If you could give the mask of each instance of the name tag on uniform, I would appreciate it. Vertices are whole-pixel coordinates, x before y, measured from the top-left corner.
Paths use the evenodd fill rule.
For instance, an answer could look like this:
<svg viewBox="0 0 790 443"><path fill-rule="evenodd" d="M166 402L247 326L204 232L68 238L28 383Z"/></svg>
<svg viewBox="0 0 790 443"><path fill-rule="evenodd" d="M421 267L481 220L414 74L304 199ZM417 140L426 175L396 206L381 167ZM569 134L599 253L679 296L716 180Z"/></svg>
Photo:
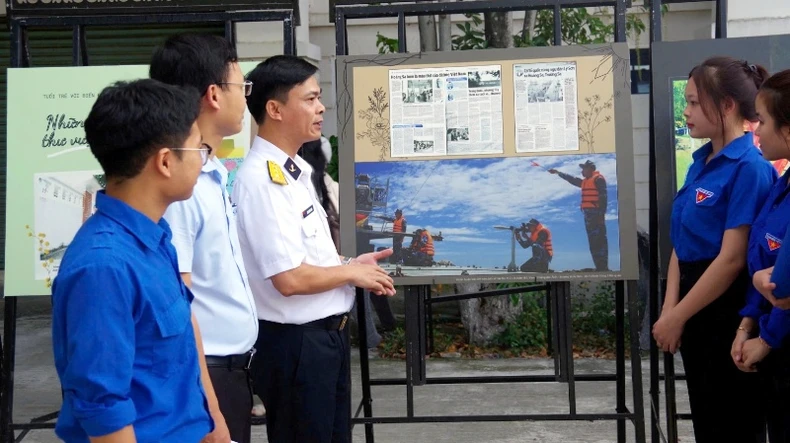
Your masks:
<svg viewBox="0 0 790 443"><path fill-rule="evenodd" d="M313 205L312 205L303 211L303 218L305 218L311 214L313 213L314 209Z"/></svg>

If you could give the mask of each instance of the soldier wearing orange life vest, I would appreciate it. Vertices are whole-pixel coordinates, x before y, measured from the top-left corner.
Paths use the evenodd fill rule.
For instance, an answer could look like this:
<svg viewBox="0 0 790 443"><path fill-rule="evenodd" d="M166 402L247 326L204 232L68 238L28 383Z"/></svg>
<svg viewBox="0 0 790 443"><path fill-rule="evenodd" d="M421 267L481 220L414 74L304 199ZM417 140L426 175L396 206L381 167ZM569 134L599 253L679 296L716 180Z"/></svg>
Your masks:
<svg viewBox="0 0 790 443"><path fill-rule="evenodd" d="M407 228L407 223L401 209L397 209L395 212L395 218L392 223L393 223L392 233L405 233ZM393 235L393 254L390 258L390 263L400 263L403 240L404 235Z"/></svg>
<svg viewBox="0 0 790 443"><path fill-rule="evenodd" d="M523 248L532 247L532 257L520 266L521 272L548 272L550 263L553 256L553 250L551 236L551 232L536 219L531 220L515 231L516 239Z"/></svg>
<svg viewBox="0 0 790 443"><path fill-rule="evenodd" d="M419 266L432 266L434 254L435 253L432 235L425 229L417 229L410 245L408 253L404 260L404 265Z"/></svg>
<svg viewBox="0 0 790 443"><path fill-rule="evenodd" d="M581 209L584 215L585 227L587 232L589 247L596 271L608 271L608 246L607 231L605 223L605 216L607 205L607 186L605 178L596 169L596 165L588 159L585 163L579 165L582 171L583 179L552 169L547 170L552 174L556 174L574 186L581 188Z"/></svg>

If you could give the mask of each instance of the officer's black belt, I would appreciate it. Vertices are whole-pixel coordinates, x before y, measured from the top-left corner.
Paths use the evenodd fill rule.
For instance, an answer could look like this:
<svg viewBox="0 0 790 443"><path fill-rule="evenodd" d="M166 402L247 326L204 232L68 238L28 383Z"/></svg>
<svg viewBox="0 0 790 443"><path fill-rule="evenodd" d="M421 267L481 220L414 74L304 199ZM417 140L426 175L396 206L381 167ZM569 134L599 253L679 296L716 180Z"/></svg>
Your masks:
<svg viewBox="0 0 790 443"><path fill-rule="evenodd" d="M342 331L347 324L349 317L349 313L339 314L316 320L299 325L293 324L285 324L272 322L264 320L260 320L262 325L274 328L283 327L296 327L318 329L333 331L337 330Z"/></svg>
<svg viewBox="0 0 790 443"><path fill-rule="evenodd" d="M205 356L206 363L207 367L211 367L215 368L219 367L226 368L230 370L245 370L249 369L255 350L253 349L244 354L224 356L220 357L216 356Z"/></svg>

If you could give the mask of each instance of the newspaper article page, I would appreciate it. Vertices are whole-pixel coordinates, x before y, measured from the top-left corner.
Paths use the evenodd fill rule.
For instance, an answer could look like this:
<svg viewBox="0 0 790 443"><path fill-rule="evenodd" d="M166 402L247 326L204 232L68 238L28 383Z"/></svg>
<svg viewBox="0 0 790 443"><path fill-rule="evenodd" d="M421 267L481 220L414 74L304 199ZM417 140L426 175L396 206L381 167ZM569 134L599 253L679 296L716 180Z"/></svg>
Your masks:
<svg viewBox="0 0 790 443"><path fill-rule="evenodd" d="M549 63L514 64L515 117L516 129L516 153L525 153L547 151L575 151L579 149L578 134L577 74L575 62L555 62Z"/></svg>
<svg viewBox="0 0 790 443"><path fill-rule="evenodd" d="M503 153L501 65L487 66L453 67L391 70L389 79L391 103L390 109L391 157L429 156Z"/></svg>

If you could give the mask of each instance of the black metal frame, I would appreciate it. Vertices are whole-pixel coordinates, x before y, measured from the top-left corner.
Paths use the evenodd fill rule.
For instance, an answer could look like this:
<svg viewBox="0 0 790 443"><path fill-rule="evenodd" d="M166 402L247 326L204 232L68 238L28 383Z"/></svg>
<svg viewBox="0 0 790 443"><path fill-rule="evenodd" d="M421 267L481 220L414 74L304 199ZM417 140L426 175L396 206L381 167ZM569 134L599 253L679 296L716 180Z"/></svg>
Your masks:
<svg viewBox="0 0 790 443"><path fill-rule="evenodd" d="M493 421L586 420L617 420L617 442L626 442L626 419L634 423L636 442L645 443L645 431L639 334L638 300L635 281L617 281L615 298L617 349L615 374L577 375L573 371L572 334L570 311L570 282L561 282L535 286L527 290L518 288L434 298L430 298L430 285L409 286L405 287L406 379L370 379L365 328L364 291L357 290L357 300L362 388L362 399L351 423L365 425L366 443L374 442L373 423L476 422ZM426 340L431 338L426 332L427 315L433 303L454 300L527 292L548 289L552 331L552 347L555 360L555 376L512 376L427 378L425 364ZM569 414L542 414L451 416L414 416L413 387L431 384L498 383L542 382L553 381L568 383ZM476 13L552 9L554 13L554 44L561 44L561 8L566 7L613 6L615 10L615 41L622 42L626 40L625 13L631 1L623 0L499 0L495 2L479 1L440 3L395 4L383 6L339 6L335 7L336 55L348 55L347 19L398 17L398 52L406 52L406 16L412 16L455 13ZM616 381L616 413L579 414L576 410L575 381ZM405 417L373 417L371 389L373 385L405 385L407 390L407 413ZM628 410L625 400L625 304L626 286L628 290L634 411ZM652 9L660 12L660 0Z"/></svg>
<svg viewBox="0 0 790 443"><path fill-rule="evenodd" d="M234 24L238 22L250 22L261 21L270 22L283 21L284 54L296 54L295 26L293 10L254 10L239 12L187 12L152 15L129 14L100 16L96 15L48 17L36 16L9 16L9 24L11 39L10 67L30 67L30 58L27 43L27 28L31 26L44 27L72 26L72 58L74 66L87 66L89 61L85 35L85 26L166 24L177 23L225 23L225 35L235 46ZM0 377L0 443L21 442L30 430L53 429L55 424L50 422L58 417L58 411L33 419L28 423L13 423L13 401L15 354L17 315L17 296L6 296L4 300L4 325L1 368ZM18 437L13 436L16 430L22 431Z"/></svg>
<svg viewBox="0 0 790 443"><path fill-rule="evenodd" d="M107 3L69 2L58 2L18 4L18 0L5 0L8 16L31 16L46 17L84 16L131 15L141 15L150 17L161 14L196 13L224 13L230 11L292 11L295 26L300 26L300 15L299 0L268 0L264 2L256 0L174 0L170 2L137 2L133 3L123 2Z"/></svg>

